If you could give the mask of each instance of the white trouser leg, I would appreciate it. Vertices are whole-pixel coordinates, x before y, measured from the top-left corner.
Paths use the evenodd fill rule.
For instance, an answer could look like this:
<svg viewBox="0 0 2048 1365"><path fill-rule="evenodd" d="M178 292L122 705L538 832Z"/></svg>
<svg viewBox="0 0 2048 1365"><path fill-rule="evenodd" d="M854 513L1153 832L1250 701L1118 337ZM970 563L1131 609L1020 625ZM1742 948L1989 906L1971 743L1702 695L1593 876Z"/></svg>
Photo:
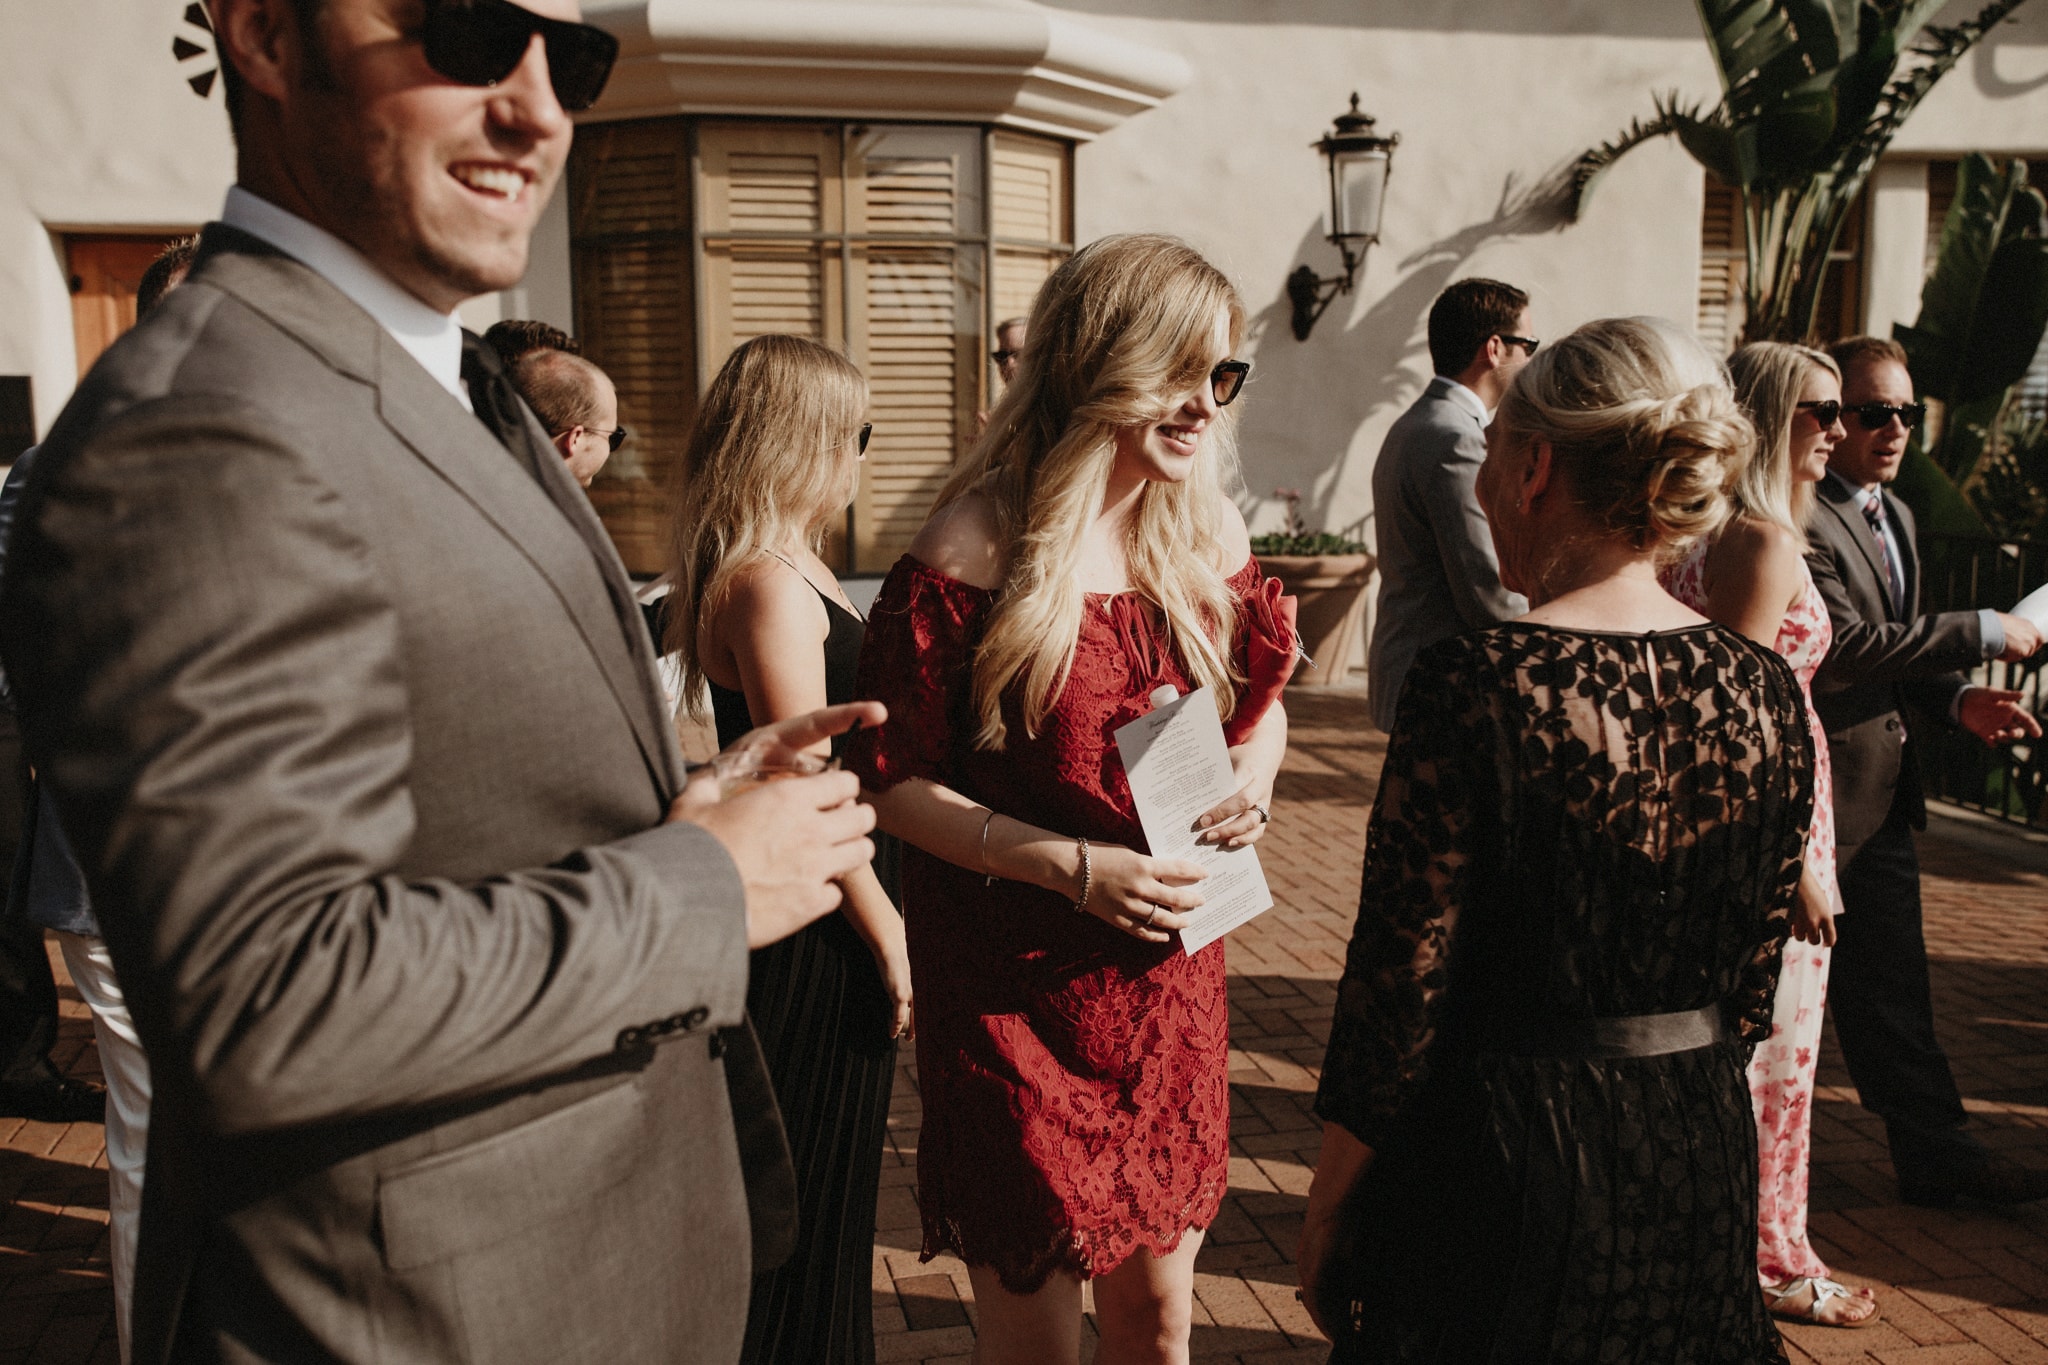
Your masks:
<svg viewBox="0 0 2048 1365"><path fill-rule="evenodd" d="M149 1068L102 938L54 931L75 988L90 1009L107 1093L105 1139L109 1171L110 1255L121 1359L129 1360L132 1292L151 1092Z"/></svg>

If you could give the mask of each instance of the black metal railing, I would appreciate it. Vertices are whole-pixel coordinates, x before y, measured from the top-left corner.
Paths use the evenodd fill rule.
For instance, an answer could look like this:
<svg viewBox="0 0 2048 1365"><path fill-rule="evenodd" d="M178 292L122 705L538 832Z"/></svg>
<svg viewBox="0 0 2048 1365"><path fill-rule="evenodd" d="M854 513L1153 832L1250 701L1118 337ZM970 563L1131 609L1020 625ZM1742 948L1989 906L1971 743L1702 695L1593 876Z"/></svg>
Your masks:
<svg viewBox="0 0 2048 1365"><path fill-rule="evenodd" d="M2048 828L2048 742L2019 743L1993 750L1951 726L1923 726L1923 773L1930 795L2007 820ZM1928 613L1986 608L2008 611L2019 599L2048 581L2048 543L1932 533L1920 537L1923 572L1922 611ZM2021 663L1989 662L1973 671L1973 681L2020 691L2036 716L2048 713L2048 680L2040 656Z"/></svg>

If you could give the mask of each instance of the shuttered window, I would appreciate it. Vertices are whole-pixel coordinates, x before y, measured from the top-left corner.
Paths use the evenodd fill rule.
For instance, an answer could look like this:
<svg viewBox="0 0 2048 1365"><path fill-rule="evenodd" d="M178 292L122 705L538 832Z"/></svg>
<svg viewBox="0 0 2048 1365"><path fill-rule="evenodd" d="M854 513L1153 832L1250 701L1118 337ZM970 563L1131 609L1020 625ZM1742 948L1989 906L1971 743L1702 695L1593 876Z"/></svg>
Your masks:
<svg viewBox="0 0 2048 1365"><path fill-rule="evenodd" d="M578 315L587 347L602 366L653 339L645 326L613 347L596 338L625 305L587 300L620 255L679 248L685 281L666 313L666 343L689 372L674 408L688 409L735 345L768 332L794 333L843 347L869 378L874 432L859 494L829 554L843 570L884 570L912 539L941 483L974 435L975 414L990 398L989 332L995 320L1026 312L1040 282L1071 248L1070 148L1056 141L972 127L665 120L580 130L571 192L623 171L627 143L668 148L667 170L685 164L694 172L661 231L601 234L585 214L576 219ZM658 504L665 501L689 420L678 431L653 427L632 442ZM615 496L598 504L620 545L659 545L662 507ZM602 159L584 144L592 143L624 139ZM621 385L622 419L632 427L636 417ZM628 559L637 572L660 568L655 561Z"/></svg>
<svg viewBox="0 0 2048 1365"><path fill-rule="evenodd" d="M677 468L697 406L691 263L690 180L686 130L679 119L645 123L597 125L579 129L569 180L578 337L586 354L612 378L618 393L619 419L632 434L593 483L589 493L631 572L657 574L664 566L667 509Z"/></svg>
<svg viewBox="0 0 2048 1365"><path fill-rule="evenodd" d="M1739 194L1710 175L1706 178L1701 240L1702 254L1696 313L1696 333L1712 354L1725 357L1734 349L1744 324L1745 228Z"/></svg>
<svg viewBox="0 0 2048 1365"><path fill-rule="evenodd" d="M1068 160L1064 146L1006 133L995 133L991 139L991 223L994 240L994 316L997 321L1027 314L1041 283L1064 257L1068 228Z"/></svg>
<svg viewBox="0 0 2048 1365"><path fill-rule="evenodd" d="M1708 174L1706 178L1701 237L1702 254L1695 324L1700 339L1715 355L1726 356L1737 346L1745 322L1746 230L1740 194ZM1860 331L1862 312L1862 263L1868 193L1860 193L1851 204L1834 248L1828 257L1814 323L1814 336L1823 343Z"/></svg>

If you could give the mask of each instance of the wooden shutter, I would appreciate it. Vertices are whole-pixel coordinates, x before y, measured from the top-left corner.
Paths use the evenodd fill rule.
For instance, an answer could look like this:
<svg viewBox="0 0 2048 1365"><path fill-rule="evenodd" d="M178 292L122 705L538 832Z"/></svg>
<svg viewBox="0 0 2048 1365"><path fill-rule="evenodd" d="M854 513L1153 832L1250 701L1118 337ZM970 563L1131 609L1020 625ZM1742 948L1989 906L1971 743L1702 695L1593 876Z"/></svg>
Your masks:
<svg viewBox="0 0 2048 1365"><path fill-rule="evenodd" d="M1740 194L1708 174L1706 181L1701 236L1701 265L1697 298L1696 331L1703 344L1716 356L1729 355L1741 333L1744 319L1745 231Z"/></svg>
<svg viewBox="0 0 2048 1365"><path fill-rule="evenodd" d="M1064 258L1071 240L1069 171L1071 151L1062 143L1002 131L992 137L990 167L991 219L995 241L993 256L993 313L995 321L1028 314L1041 283Z"/></svg>
<svg viewBox="0 0 2048 1365"><path fill-rule="evenodd" d="M851 251L850 350L869 378L874 435L854 510L852 564L865 571L886 568L914 538L973 426L980 344L979 252L957 240L980 230L980 137L976 130L887 128L861 131L850 147L847 187L848 228L859 237Z"/></svg>
<svg viewBox="0 0 2048 1365"><path fill-rule="evenodd" d="M1923 275L1931 273L1939 254L1942 236L1949 210L1955 198L1959 173L1959 162L1951 159L1929 161L1927 168L1928 211Z"/></svg>
<svg viewBox="0 0 2048 1365"><path fill-rule="evenodd" d="M620 421L632 432L627 444L611 458L590 489L591 498L630 571L640 574L660 573L665 567L669 500L696 407L689 221L688 131L681 119L588 126L579 131L570 166L571 228L576 290L577 333L589 358L609 375L617 388Z"/></svg>
<svg viewBox="0 0 2048 1365"><path fill-rule="evenodd" d="M844 232L838 131L820 127L707 125L700 132L699 155L705 290L703 378L706 383L733 348L752 337L772 333L793 334L831 343L844 343L840 250L827 236ZM784 240L765 239L754 234L774 234Z"/></svg>

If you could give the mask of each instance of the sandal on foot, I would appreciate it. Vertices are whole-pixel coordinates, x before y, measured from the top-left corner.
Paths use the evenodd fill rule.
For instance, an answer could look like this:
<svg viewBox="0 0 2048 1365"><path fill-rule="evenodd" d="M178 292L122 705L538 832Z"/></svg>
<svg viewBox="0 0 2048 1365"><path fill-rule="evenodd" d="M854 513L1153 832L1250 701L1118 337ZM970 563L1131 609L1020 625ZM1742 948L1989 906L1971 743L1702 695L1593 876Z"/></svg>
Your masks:
<svg viewBox="0 0 2048 1365"><path fill-rule="evenodd" d="M1795 1278L1776 1288L1764 1287L1763 1292L1768 1301L1768 1310L1775 1316L1785 1320L1835 1328L1856 1329L1870 1327L1879 1321L1881 1316L1874 1304L1871 1312L1861 1318L1830 1321L1822 1317L1825 1305L1834 1298L1850 1299L1867 1297L1838 1282L1821 1276ZM1787 1307L1787 1302L1810 1288L1812 1292L1811 1301L1803 1307Z"/></svg>

